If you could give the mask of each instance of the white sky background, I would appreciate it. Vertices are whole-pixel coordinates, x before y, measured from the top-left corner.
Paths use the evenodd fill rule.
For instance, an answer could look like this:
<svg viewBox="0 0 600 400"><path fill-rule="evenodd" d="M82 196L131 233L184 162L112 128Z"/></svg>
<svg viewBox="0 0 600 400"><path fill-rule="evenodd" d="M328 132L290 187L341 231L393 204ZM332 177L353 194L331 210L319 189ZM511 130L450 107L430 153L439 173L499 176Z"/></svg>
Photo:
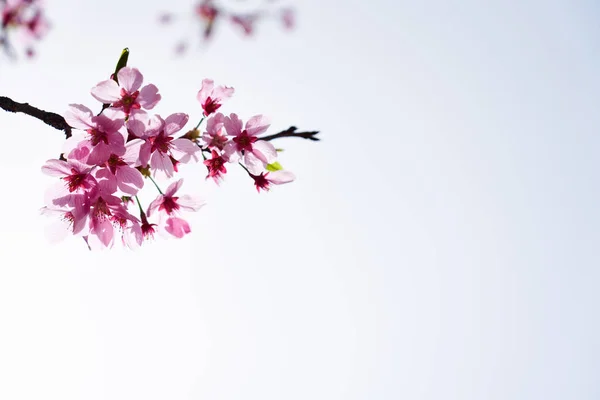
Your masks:
<svg viewBox="0 0 600 400"><path fill-rule="evenodd" d="M88 90L109 75L123 46L131 49L130 61L164 96L157 113L188 112L193 125L201 110L194 97L204 77L236 87L236 95L222 110L239 113L245 119L260 112L271 116L273 132L295 125L302 129L320 129L322 143L281 139L281 164L297 173L298 181L258 196L243 172L235 170L219 189L205 179L202 165L186 168L184 190L204 196L210 204L192 217L193 233L183 240L157 240L134 252L124 250L90 253L78 239L50 245L42 232L48 220L38 215L49 180L39 170L45 160L58 155L63 135L28 116L0 113L3 221L0 230L0 398L5 399L422 399L595 399L600 398L598 301L600 224L598 76L600 42L599 9L593 2L503 1L299 1L299 27L293 34L283 34L275 23L261 24L256 40L245 40L224 25L209 48L179 59L171 57L172 48L185 29L159 27L155 22L160 9L185 12L192 2L127 1L75 2L47 1L54 28L39 46L36 62L0 63L0 94L60 113L72 102L98 107Z"/></svg>

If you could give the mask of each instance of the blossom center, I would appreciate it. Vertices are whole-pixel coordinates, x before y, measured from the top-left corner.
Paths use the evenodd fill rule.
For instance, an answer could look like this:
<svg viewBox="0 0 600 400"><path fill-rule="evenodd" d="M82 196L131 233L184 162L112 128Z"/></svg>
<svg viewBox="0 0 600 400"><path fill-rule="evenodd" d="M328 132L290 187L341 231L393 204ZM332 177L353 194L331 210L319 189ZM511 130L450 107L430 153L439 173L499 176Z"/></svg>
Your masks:
<svg viewBox="0 0 600 400"><path fill-rule="evenodd" d="M237 136L233 138L234 143L236 143L237 149L239 151L251 151L254 149L253 148L252 144L258 140L258 138L254 136L249 136L246 130L243 130L240 135Z"/></svg>
<svg viewBox="0 0 600 400"><path fill-rule="evenodd" d="M87 173L81 173L77 171L74 167L71 171L72 173L71 175L63 177L63 179L67 182L67 186L70 192L73 192L79 188L83 187L85 186L84 182L86 177L87 177Z"/></svg>
<svg viewBox="0 0 600 400"><path fill-rule="evenodd" d="M178 197L164 197L163 201L159 209L164 210L165 210L166 213L170 215L173 211L179 210L179 206L176 201L177 201Z"/></svg>
<svg viewBox="0 0 600 400"><path fill-rule="evenodd" d="M112 215L109 208L107 203L104 201L102 197L99 197L94 207L94 212L93 214L95 219L104 219L108 216Z"/></svg>
<svg viewBox="0 0 600 400"><path fill-rule="evenodd" d="M130 114L132 108L135 109L140 109L141 105L137 102L137 98L139 94L139 90L132 93L128 93L125 89L121 89L121 100L120 100L112 106L117 108L122 107L126 115Z"/></svg>
<svg viewBox="0 0 600 400"><path fill-rule="evenodd" d="M173 138L165 135L164 131L163 130L160 134L151 138L150 139L152 143L151 152L153 152L157 150L161 152L162 153L167 153L170 147L170 143L173 139Z"/></svg>
<svg viewBox="0 0 600 400"><path fill-rule="evenodd" d="M257 176L255 175L251 175L254 180L255 184L256 187L258 191L263 190L269 190L269 187L270 183L266 178L266 174L262 173L261 174Z"/></svg>
<svg viewBox="0 0 600 400"><path fill-rule="evenodd" d="M118 167L126 166L127 164L123 159L115 154L111 154L107 162L107 165L114 176Z"/></svg>
<svg viewBox="0 0 600 400"><path fill-rule="evenodd" d="M90 141L93 146L97 146L100 142L105 142L103 143L108 144L108 137L107 133L99 130L95 128L92 128L87 130L88 133L91 137Z"/></svg>
<svg viewBox="0 0 600 400"><path fill-rule="evenodd" d="M222 106L219 102L218 104L218 99L214 99L214 101L209 95L206 100L203 107L204 109L206 117L207 116L215 112Z"/></svg>

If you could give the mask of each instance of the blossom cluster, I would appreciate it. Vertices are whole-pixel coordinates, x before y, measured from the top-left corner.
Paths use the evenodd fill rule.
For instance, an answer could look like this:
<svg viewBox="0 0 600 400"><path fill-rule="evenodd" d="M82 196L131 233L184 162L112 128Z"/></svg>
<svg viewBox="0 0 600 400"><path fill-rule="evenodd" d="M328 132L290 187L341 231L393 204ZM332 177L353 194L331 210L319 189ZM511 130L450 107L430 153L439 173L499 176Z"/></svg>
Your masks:
<svg viewBox="0 0 600 400"><path fill-rule="evenodd" d="M0 45L9 56L15 56L14 51L9 41L9 32L14 32L18 34L26 44L25 54L29 57L34 56L34 51L32 46L32 42L40 39L45 35L49 28L49 24L44 15L43 9L39 0L0 0L0 14L1 18L0 33Z"/></svg>
<svg viewBox="0 0 600 400"><path fill-rule="evenodd" d="M211 39L213 35L217 20L227 21L233 26L241 31L244 36L252 36L255 32L257 23L268 18L274 18L278 19L286 30L292 29L295 25L295 13L293 9L288 7L270 7L263 9L256 9L249 11L236 11L228 9L212 0L202 0L195 5L192 15L193 21L201 23L202 33L202 40L205 42ZM175 15L171 13L163 13L160 17L160 22L164 24L170 23L176 19ZM176 49L177 53L184 53L188 46L188 40L181 40Z"/></svg>
<svg viewBox="0 0 600 400"><path fill-rule="evenodd" d="M254 116L244 123L234 112L226 116L219 112L223 102L232 96L235 89L223 86L215 86L212 80L204 79L197 94L202 116L196 127L186 132L184 128L190 117L184 113L173 113L163 118L158 114L150 113L162 98L154 84L143 85L143 76L137 68L122 67L112 78L99 83L91 89L92 96L102 104L100 113L95 116L90 108L80 104L71 104L64 117L68 124L78 130L66 141L61 158L48 160L42 168L43 172L61 180L48 191L47 206L42 209L45 214L58 215L64 232L83 237L90 248L112 247L118 241L129 247L137 247L157 233L180 238L192 231L183 213L199 210L204 203L198 196L178 195L184 179L174 180L164 192L154 178L171 179L177 174L180 164L190 164L202 161L207 170L206 179L210 178L219 184L227 172L227 165L234 163L240 165L252 179L257 190L268 190L271 184L281 184L294 180L294 174L283 170L277 160L277 151L269 141L261 140L259 135L265 132L270 125L263 115ZM138 196L148 180L158 192L156 198L144 209ZM207 124L201 129L203 120Z"/></svg>

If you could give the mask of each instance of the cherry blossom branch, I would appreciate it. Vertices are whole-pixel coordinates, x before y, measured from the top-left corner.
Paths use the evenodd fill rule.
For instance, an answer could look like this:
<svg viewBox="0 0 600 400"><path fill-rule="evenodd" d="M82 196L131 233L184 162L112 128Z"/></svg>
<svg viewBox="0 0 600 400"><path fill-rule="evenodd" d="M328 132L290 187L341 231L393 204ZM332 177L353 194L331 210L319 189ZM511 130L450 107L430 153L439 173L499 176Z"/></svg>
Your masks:
<svg viewBox="0 0 600 400"><path fill-rule="evenodd" d="M285 137L297 137L314 141L318 141L321 139L315 136L320 132L318 131L311 131L297 132L298 127L292 126L285 130L278 133L258 138L261 140L269 141L275 139Z"/></svg>
<svg viewBox="0 0 600 400"><path fill-rule="evenodd" d="M46 124L58 130L64 131L66 138L72 137L71 128L62 116L56 113L45 111L37 108L27 103L19 103L5 96L0 96L0 108L10 112L16 113L20 112L28 115L40 120Z"/></svg>

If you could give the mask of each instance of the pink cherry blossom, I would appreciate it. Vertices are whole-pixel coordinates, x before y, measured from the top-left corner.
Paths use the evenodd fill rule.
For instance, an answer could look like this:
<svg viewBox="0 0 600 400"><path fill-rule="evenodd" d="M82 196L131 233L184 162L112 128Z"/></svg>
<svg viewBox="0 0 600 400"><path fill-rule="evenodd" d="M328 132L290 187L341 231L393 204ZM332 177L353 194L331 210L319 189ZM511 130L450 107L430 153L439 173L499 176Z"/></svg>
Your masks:
<svg viewBox="0 0 600 400"><path fill-rule="evenodd" d="M166 231L177 238L180 239L192 231L188 222L182 218L176 217L168 217L165 223L165 231Z"/></svg>
<svg viewBox="0 0 600 400"><path fill-rule="evenodd" d="M35 39L39 39L43 37L49 30L49 26L48 22L44 17L43 13L38 9L30 19L25 23L26 31Z"/></svg>
<svg viewBox="0 0 600 400"><path fill-rule="evenodd" d="M66 161L55 159L49 159L42 168L42 172L48 175L60 177L65 183L66 187L70 193L76 192L77 193L88 190L96 186L96 181L91 174L93 167L81 163L75 160L70 160Z"/></svg>
<svg viewBox="0 0 600 400"><path fill-rule="evenodd" d="M202 134L201 140L205 147L211 150L214 149L223 150L228 139L224 126L225 117L222 113L218 113L208 118L207 122L206 131Z"/></svg>
<svg viewBox="0 0 600 400"><path fill-rule="evenodd" d="M203 35L204 39L209 39L211 36L213 31L214 25L216 19L219 14L219 10L213 4L212 0L205 0L198 4L195 10L196 12L204 22L204 26Z"/></svg>
<svg viewBox="0 0 600 400"><path fill-rule="evenodd" d="M244 15L233 15L231 18L231 22L235 25L240 27L243 31L246 36L250 36L253 32L255 23L259 18L258 14L246 14Z"/></svg>
<svg viewBox="0 0 600 400"><path fill-rule="evenodd" d="M266 165L275 161L277 157L277 152L274 146L267 141L259 140L257 135L265 132L270 125L264 116L258 115L250 118L242 130L243 124L236 114L232 113L230 116L225 118L224 122L227 133L233 137L232 141L227 143L224 150L225 155L232 161L239 157L243 157L243 161L246 166L252 173L257 174L264 170Z"/></svg>
<svg viewBox="0 0 600 400"><path fill-rule="evenodd" d="M206 178L212 178L218 184L222 179L222 175L227 172L225 165L227 163L227 159L222 156L216 151L212 150L211 154L211 158L204 161L204 165L206 165L208 169L208 174Z"/></svg>
<svg viewBox="0 0 600 400"><path fill-rule="evenodd" d="M121 205L112 208L112 213L110 220L115 228L120 231L122 243L129 248L135 248L141 246L143 241L143 236L140 221L128 212L126 208Z"/></svg>
<svg viewBox="0 0 600 400"><path fill-rule="evenodd" d="M181 218L175 217L171 217L166 220L165 230L172 235L178 238L181 238L192 231L187 221Z"/></svg>
<svg viewBox="0 0 600 400"><path fill-rule="evenodd" d="M202 85L197 95L197 99L200 103L204 111L204 115L209 116L218 110L221 106L223 101L230 98L234 92L234 88L223 86L214 87L214 81L210 79L205 79L202 81Z"/></svg>
<svg viewBox="0 0 600 400"><path fill-rule="evenodd" d="M295 26L295 14L294 10L289 8L284 8L286 9L281 10L281 17L283 24L286 29L293 29Z"/></svg>
<svg viewBox="0 0 600 400"><path fill-rule="evenodd" d="M171 184L164 193L158 196L149 206L147 212L147 216L149 217L156 211L163 211L168 215L177 214L180 210L193 211L197 211L204 205L204 201L186 194L180 197L174 196L181 187L183 183L183 179L179 179L179 180Z"/></svg>
<svg viewBox="0 0 600 400"><path fill-rule="evenodd" d="M202 18L211 21L217 17L218 13L218 9L214 5L212 0L204 0L196 6L196 13Z"/></svg>
<svg viewBox="0 0 600 400"><path fill-rule="evenodd" d="M113 185L107 180L103 180L90 192L90 208L88 213L83 217L88 219L89 229L88 244L93 245L95 237L105 247L111 247L113 243L115 225L122 227L126 220L136 220L132 215L128 218L123 217L128 214L126 210L123 206L121 199L113 195L114 191Z"/></svg>
<svg viewBox="0 0 600 400"><path fill-rule="evenodd" d="M140 227L141 229L142 237L145 239L153 239L156 231L155 227L158 225L151 223L150 224L147 218L145 213L141 210L141 222L142 222Z"/></svg>
<svg viewBox="0 0 600 400"><path fill-rule="evenodd" d="M76 210L66 207L46 206L41 209L41 214L51 217L58 218L55 223L51 225L46 229L50 240L54 241L58 241L63 239L70 233L75 235L80 233L85 227L85 218L76 217Z"/></svg>
<svg viewBox="0 0 600 400"><path fill-rule="evenodd" d="M10 29L21 33L24 41L27 43L33 40L38 40L42 38L49 28L39 1L31 0L5 0L0 2L0 45L4 46L7 52L11 52L7 36L3 34ZM25 54L29 57L34 56L34 51L31 45L27 44L25 50Z"/></svg>
<svg viewBox="0 0 600 400"><path fill-rule="evenodd" d="M174 196L183 183L183 179L179 179L168 187L164 194L159 195L149 206L147 212L148 218L157 211L162 211L161 215L167 216L164 226L164 229L173 236L180 238L184 235L190 232L189 224L180 217L181 211L196 211L204 205L203 201L195 197L188 195L184 195L180 197Z"/></svg>
<svg viewBox="0 0 600 400"><path fill-rule="evenodd" d="M103 81L97 84L91 91L92 96L98 100L106 104L111 104L112 108L120 110L127 116L141 109L151 110L158 103L161 97L156 86L152 84L148 84L141 88L143 81L143 76L138 69L129 67L123 67L117 74L118 83L111 79Z"/></svg>
<svg viewBox="0 0 600 400"><path fill-rule="evenodd" d="M119 153L122 151L125 141L124 133L119 131L123 127L124 119L115 114L107 113L94 116L91 110L83 105L75 104L71 104L64 116L67 123L74 128L84 130L88 135L84 140L88 142L84 146L89 145L90 151L89 155L85 162L90 165L102 164L107 161L112 153ZM72 143L81 148L79 141L82 141L80 137L75 135L68 140L68 143Z"/></svg>
<svg viewBox="0 0 600 400"><path fill-rule="evenodd" d="M136 139L128 142L122 153L112 153L109 158L105 163L103 168L99 169L96 173L96 178L103 178L115 181L116 186L123 192L130 195L134 195L144 186L144 180L142 175L134 166L138 159L141 146L144 142L140 139Z"/></svg>
<svg viewBox="0 0 600 400"><path fill-rule="evenodd" d="M130 127L136 136L141 133L141 138L145 139L145 143L141 146L139 162L141 166L145 166L149 164L154 173L161 171L168 177L172 177L175 170L174 166L178 161L183 162L187 162L191 160L198 160L197 155L200 150L196 144L190 140L185 138L175 139L173 135L178 132L184 127L188 120L188 114L177 113L169 116L164 120L158 115L154 116L156 121L148 120L146 125L147 130L143 131L144 122L135 123Z"/></svg>
<svg viewBox="0 0 600 400"><path fill-rule="evenodd" d="M277 185L291 182L295 179L295 175L288 171L279 170L277 171L263 173L263 172L257 175L250 174L254 181L257 191L260 192L260 190L268 191L270 189L270 185L273 184Z"/></svg>

